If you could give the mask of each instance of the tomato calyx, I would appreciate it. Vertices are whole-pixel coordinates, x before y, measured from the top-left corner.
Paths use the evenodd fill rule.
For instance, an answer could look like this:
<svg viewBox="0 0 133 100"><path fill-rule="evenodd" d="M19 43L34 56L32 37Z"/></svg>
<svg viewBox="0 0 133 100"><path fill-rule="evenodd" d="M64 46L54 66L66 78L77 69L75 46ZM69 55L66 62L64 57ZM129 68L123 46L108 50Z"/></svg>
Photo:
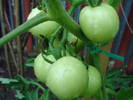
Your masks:
<svg viewBox="0 0 133 100"><path fill-rule="evenodd" d="M88 1L90 5L90 6L94 7L99 6L102 2L102 0L88 0Z"/></svg>

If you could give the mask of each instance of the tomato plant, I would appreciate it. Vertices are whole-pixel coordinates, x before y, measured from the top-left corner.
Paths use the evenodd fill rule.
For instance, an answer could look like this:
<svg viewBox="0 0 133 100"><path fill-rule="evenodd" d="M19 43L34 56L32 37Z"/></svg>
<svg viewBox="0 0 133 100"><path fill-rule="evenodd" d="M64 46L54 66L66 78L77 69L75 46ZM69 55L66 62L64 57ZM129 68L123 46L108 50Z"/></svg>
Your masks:
<svg viewBox="0 0 133 100"><path fill-rule="evenodd" d="M39 54L36 58L34 62L34 70L35 74L38 79L39 80L44 83L46 82L47 74L48 72L51 67L50 65L52 65L50 63L45 60L42 56L42 54ZM47 59L54 62L55 61L56 61L54 57L51 55L47 55L49 56L44 55Z"/></svg>
<svg viewBox="0 0 133 100"><path fill-rule="evenodd" d="M34 36L41 38L49 38L52 33L59 27L59 24L54 21L48 21L44 22L40 24L35 26L29 30ZM33 9L32 10L30 14L29 13L28 20L29 20L35 16L40 13L46 14L47 13L42 10L37 9L39 8L35 8Z"/></svg>
<svg viewBox="0 0 133 100"><path fill-rule="evenodd" d="M80 17L80 24L83 31L87 38L94 42L99 43L109 42L109 41L113 40L117 33L119 28L119 18L117 13L114 8L107 4L103 3L100 5L95 7L89 6L87 6L81 10Z"/></svg>
<svg viewBox="0 0 133 100"><path fill-rule="evenodd" d="M60 99L71 99L82 96L90 97L95 96L98 92L96 99L101 100L106 100L106 91L104 82L105 82L102 66L100 59L99 53L103 53L95 49L99 48L94 45L93 42L98 43L102 43L111 41L116 36L119 26L119 19L116 11L109 5L101 2L103 0L69 0L72 4L68 13L64 10L61 0L39 0L44 3L42 3L40 9L45 8L46 12L42 10L36 8L32 10L26 22L2 38L0 40L0 46L24 32L30 31L35 36L41 38L48 38L47 41L42 41L38 43L42 53L43 53L44 47L43 43L46 42L45 50L47 50L46 54L51 54L49 55L39 55L35 60L34 67L34 71L36 76L39 80L47 85L50 91ZM74 21L70 15L74 15L73 13L75 8L81 4L88 1L89 5L81 10L80 17L80 25ZM91 56L85 55L77 56L78 48L82 48L86 43L88 47L93 48L89 52ZM88 64L95 65L97 69L91 66L90 65L87 72L86 66L82 63L85 62ZM32 84L36 85L40 87L40 84L32 82ZM49 60L55 63L51 64L48 60ZM93 49L95 51L93 55L92 53ZM47 96L43 96L48 100ZM37 88L36 93L39 93ZM71 56L65 56L69 54ZM68 37L66 36L68 32ZM56 57L57 61L54 59ZM91 60L87 62L86 60ZM97 71L98 68L100 72ZM89 59L85 59L88 57ZM42 90L45 90L42 88L41 86ZM79 58L80 60L76 59Z"/></svg>
<svg viewBox="0 0 133 100"><path fill-rule="evenodd" d="M47 83L47 85L50 89L58 98L63 99L71 99L79 96L84 92L87 87L88 78L87 75L87 70L85 65L79 60L71 56L66 56L61 58L51 65L51 68L48 74L46 85Z"/></svg>
<svg viewBox="0 0 133 100"><path fill-rule="evenodd" d="M90 65L89 64L88 71L88 87L84 94L84 96L89 97L91 97L97 94L97 93L100 89L102 85L101 75L99 71L94 67Z"/></svg>

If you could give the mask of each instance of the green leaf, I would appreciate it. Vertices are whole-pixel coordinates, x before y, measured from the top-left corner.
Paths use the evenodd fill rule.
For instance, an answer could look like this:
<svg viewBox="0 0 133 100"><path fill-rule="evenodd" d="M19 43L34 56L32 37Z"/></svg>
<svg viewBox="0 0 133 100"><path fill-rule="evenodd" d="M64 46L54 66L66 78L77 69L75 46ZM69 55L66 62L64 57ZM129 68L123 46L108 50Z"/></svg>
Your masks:
<svg viewBox="0 0 133 100"><path fill-rule="evenodd" d="M123 0L108 0L108 3L113 7L116 9L117 9L122 1Z"/></svg>
<svg viewBox="0 0 133 100"><path fill-rule="evenodd" d="M30 58L32 59L28 59L26 60L24 65L27 67L33 67L34 65L34 58Z"/></svg>
<svg viewBox="0 0 133 100"><path fill-rule="evenodd" d="M106 88L106 93L108 94L112 94L110 95L116 96L116 92L112 89L108 88Z"/></svg>
<svg viewBox="0 0 133 100"><path fill-rule="evenodd" d="M121 68L117 68L117 69L112 70L108 72L107 71L106 78L108 78L112 77L115 78L113 76L119 75L121 73L120 69L121 71Z"/></svg>
<svg viewBox="0 0 133 100"><path fill-rule="evenodd" d="M70 55L75 56L76 56L75 49L74 51L75 48L71 45L66 45L66 49Z"/></svg>
<svg viewBox="0 0 133 100"><path fill-rule="evenodd" d="M23 99L25 96L18 90L16 90L16 95L14 96L18 99Z"/></svg>
<svg viewBox="0 0 133 100"><path fill-rule="evenodd" d="M29 53L28 56L31 57L36 57L37 55L37 53Z"/></svg>
<svg viewBox="0 0 133 100"><path fill-rule="evenodd" d="M25 96L26 100L32 100L32 97L30 92L28 90L26 93L25 91Z"/></svg>
<svg viewBox="0 0 133 100"><path fill-rule="evenodd" d="M51 48L51 50L50 48L48 52L52 54L56 59L59 59L61 56L61 48Z"/></svg>
<svg viewBox="0 0 133 100"><path fill-rule="evenodd" d="M50 100L50 91L49 90L45 90L42 95L39 99L40 100Z"/></svg>
<svg viewBox="0 0 133 100"><path fill-rule="evenodd" d="M30 93L28 90L25 94L25 96L26 100L39 100L38 97L38 90L40 89L37 88L31 91Z"/></svg>
<svg viewBox="0 0 133 100"><path fill-rule="evenodd" d="M0 78L0 82L3 84L5 84L16 83L19 81L15 79L4 78Z"/></svg>
<svg viewBox="0 0 133 100"><path fill-rule="evenodd" d="M19 75L15 78L24 84L25 85L29 85L30 81L29 81L22 76L20 75Z"/></svg>
<svg viewBox="0 0 133 100"><path fill-rule="evenodd" d="M81 4L86 2L88 0L66 0L71 2L73 6L77 6Z"/></svg>
<svg viewBox="0 0 133 100"><path fill-rule="evenodd" d="M123 88L118 91L116 98L116 100L133 100L133 87L129 87L131 88Z"/></svg>
<svg viewBox="0 0 133 100"><path fill-rule="evenodd" d="M31 92L32 98L32 100L39 100L38 95L38 90L40 89L37 88Z"/></svg>

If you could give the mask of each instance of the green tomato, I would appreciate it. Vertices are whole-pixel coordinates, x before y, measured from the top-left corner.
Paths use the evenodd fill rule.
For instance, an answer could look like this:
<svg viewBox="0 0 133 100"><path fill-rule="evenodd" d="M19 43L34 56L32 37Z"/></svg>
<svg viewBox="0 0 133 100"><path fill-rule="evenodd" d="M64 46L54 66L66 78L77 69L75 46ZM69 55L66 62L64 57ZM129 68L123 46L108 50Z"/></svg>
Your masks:
<svg viewBox="0 0 133 100"><path fill-rule="evenodd" d="M68 32L67 41L68 39L69 43L73 43L77 42L78 38L70 32Z"/></svg>
<svg viewBox="0 0 133 100"><path fill-rule="evenodd" d="M50 66L51 64L44 60L42 56L42 54L40 54L35 58L34 65L34 69L35 75L38 79L39 80L44 83L46 82L47 74L50 68L52 67ZM47 59L53 62L55 62L56 61L53 55L47 55L49 56L44 55Z"/></svg>
<svg viewBox="0 0 133 100"><path fill-rule="evenodd" d="M57 38L56 38L53 43L54 48L58 48L60 44L60 40Z"/></svg>
<svg viewBox="0 0 133 100"><path fill-rule="evenodd" d="M119 18L117 13L114 8L107 4L102 3L100 6L94 7L88 6L82 9L80 13L80 24L83 31L87 38L94 42L99 43L109 42L109 41L113 40L117 33L119 28Z"/></svg>
<svg viewBox="0 0 133 100"><path fill-rule="evenodd" d="M83 48L85 43L81 40L79 38L72 34L72 33L70 33L70 32L68 33L68 38L67 39L69 43L74 43L75 44L75 52L79 52ZM76 43L76 44L75 43Z"/></svg>
<svg viewBox="0 0 133 100"><path fill-rule="evenodd" d="M59 27L59 24L54 21L45 21L47 22L40 23L40 24L35 26L28 31L30 32L34 35L33 36L39 37L37 38L43 38L41 37L48 38L49 38L52 33ZM36 8L32 9L32 10L28 17L28 20L32 18L41 12L45 14L47 14L42 10L37 9L39 8Z"/></svg>
<svg viewBox="0 0 133 100"><path fill-rule="evenodd" d="M88 83L88 87L84 94L85 97L91 97L95 95L96 95L96 94L100 89L102 85L101 76L99 71L94 67L90 65L89 64L88 73L88 79L89 79Z"/></svg>
<svg viewBox="0 0 133 100"><path fill-rule="evenodd" d="M67 56L63 57L59 59L54 63L51 66L51 68L48 74L46 85L47 83L47 85L54 94L60 99L70 99L80 96L84 92L87 87L88 79L86 66L79 60L71 56Z"/></svg>

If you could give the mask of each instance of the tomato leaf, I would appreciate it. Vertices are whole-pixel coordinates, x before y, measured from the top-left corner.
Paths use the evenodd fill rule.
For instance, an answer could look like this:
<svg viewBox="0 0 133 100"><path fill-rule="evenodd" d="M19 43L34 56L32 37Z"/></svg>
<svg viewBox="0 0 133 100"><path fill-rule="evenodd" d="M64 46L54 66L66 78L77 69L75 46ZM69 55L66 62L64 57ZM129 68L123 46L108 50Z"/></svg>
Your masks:
<svg viewBox="0 0 133 100"><path fill-rule="evenodd" d="M28 56L31 57L36 57L37 55L37 53L36 53L32 52L34 53L29 53Z"/></svg>
<svg viewBox="0 0 133 100"><path fill-rule="evenodd" d="M25 94L25 96L26 100L32 100L32 97L30 92L28 90Z"/></svg>
<svg viewBox="0 0 133 100"><path fill-rule="evenodd" d="M123 88L119 91L118 92L116 98L116 100L133 100L133 87L129 87L131 88Z"/></svg>
<svg viewBox="0 0 133 100"><path fill-rule="evenodd" d="M25 96L19 91L21 90L16 90L16 95L14 96L18 99L23 99Z"/></svg>
<svg viewBox="0 0 133 100"><path fill-rule="evenodd" d="M15 79L4 78L0 78L0 82L3 84L5 84L16 83L19 81Z"/></svg>
<svg viewBox="0 0 133 100"><path fill-rule="evenodd" d="M30 58L32 59L28 59L26 60L24 65L27 67L33 67L34 63L34 58Z"/></svg>
<svg viewBox="0 0 133 100"><path fill-rule="evenodd" d="M118 8L122 0L108 0L108 3L113 7L116 9Z"/></svg>
<svg viewBox="0 0 133 100"><path fill-rule="evenodd" d="M75 57L76 57L76 54L74 50L75 48L71 45L66 45L66 49L70 54L71 55Z"/></svg>
<svg viewBox="0 0 133 100"><path fill-rule="evenodd" d="M51 91L48 90L44 91L42 95L39 99L40 100L50 100L50 92Z"/></svg>
<svg viewBox="0 0 133 100"><path fill-rule="evenodd" d="M39 100L38 95L38 90L40 89L37 88L31 92L32 98L32 100Z"/></svg>

